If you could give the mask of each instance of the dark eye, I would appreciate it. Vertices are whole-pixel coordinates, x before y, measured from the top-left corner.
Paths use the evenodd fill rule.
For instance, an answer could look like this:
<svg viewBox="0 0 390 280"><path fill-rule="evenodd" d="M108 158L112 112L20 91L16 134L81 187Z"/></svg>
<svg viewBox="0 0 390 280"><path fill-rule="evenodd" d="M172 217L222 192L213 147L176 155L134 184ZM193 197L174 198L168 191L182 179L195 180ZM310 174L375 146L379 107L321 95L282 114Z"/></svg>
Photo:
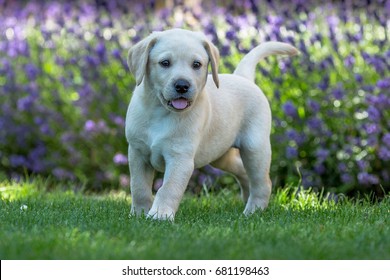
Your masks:
<svg viewBox="0 0 390 280"><path fill-rule="evenodd" d="M194 61L192 67L194 68L192 69L197 69L201 68L202 64L198 61Z"/></svg>
<svg viewBox="0 0 390 280"><path fill-rule="evenodd" d="M162 67L167 68L170 66L170 61L168 60L163 60L159 62L159 63Z"/></svg>

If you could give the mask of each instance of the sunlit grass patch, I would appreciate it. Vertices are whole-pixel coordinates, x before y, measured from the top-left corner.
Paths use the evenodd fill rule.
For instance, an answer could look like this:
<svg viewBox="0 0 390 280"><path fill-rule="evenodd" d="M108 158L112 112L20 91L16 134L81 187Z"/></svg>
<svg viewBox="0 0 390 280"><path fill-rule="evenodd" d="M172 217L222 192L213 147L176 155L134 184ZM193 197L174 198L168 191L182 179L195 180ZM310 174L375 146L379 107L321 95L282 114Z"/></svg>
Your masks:
<svg viewBox="0 0 390 280"><path fill-rule="evenodd" d="M40 194L40 193L35 183L31 182L27 182L19 183L15 181L4 181L0 183L0 200L13 201L18 199L22 199L26 197L35 196Z"/></svg>

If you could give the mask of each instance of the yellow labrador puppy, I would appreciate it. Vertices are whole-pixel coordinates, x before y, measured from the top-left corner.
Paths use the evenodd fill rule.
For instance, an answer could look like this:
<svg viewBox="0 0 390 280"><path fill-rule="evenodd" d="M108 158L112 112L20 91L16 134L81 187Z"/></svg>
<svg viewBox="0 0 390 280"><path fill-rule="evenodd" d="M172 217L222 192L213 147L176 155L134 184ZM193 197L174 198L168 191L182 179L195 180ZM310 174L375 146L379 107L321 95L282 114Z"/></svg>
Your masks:
<svg viewBox="0 0 390 280"><path fill-rule="evenodd" d="M201 33L178 29L153 33L130 49L128 56L128 64L136 80L136 87L127 111L126 124L126 137L129 144L128 152L131 178L132 213L137 214L144 213L153 218L173 220L194 169L210 164L233 174L237 177L240 183L242 197L246 205L244 213L246 215L267 207L272 187L269 175L271 156L270 134L271 126L271 112L267 99L254 82L256 65L259 60L269 55L276 54L296 55L298 50L288 44L276 42L263 43L248 53L239 64L233 74L218 74L219 53L215 46ZM153 199L152 186L155 171L164 172L163 184ZM208 75L208 64L211 65L212 76Z"/></svg>

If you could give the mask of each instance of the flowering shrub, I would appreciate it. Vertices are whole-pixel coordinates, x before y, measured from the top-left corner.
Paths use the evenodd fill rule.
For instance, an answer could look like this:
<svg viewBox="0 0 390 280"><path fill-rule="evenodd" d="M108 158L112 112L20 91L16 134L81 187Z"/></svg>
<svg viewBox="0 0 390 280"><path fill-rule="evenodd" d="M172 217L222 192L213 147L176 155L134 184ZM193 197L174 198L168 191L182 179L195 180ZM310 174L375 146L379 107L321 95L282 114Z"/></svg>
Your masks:
<svg viewBox="0 0 390 280"><path fill-rule="evenodd" d="M259 63L257 82L269 98L274 118L272 137L273 157L271 176L276 187L300 180L305 187L325 188L329 191L350 193L358 191L372 191L379 194L390 190L390 48L389 35L390 1L348 1L324 4L297 0L285 4L281 1L242 1L219 5L217 1L206 1L188 6L178 4L172 7L159 7L162 1L144 1L138 4L112 0L102 1L53 2L37 1L2 1L0 20L0 171L2 176L13 177L33 173L53 176L58 179L85 182L89 188L99 189L105 186L128 185L127 146L124 134L124 117L135 83L127 68L126 57L128 48L152 31L175 27L188 28L205 32L221 51L221 72L231 72L245 53L260 42L274 40L288 42L300 49L301 55L293 58L269 58ZM208 167L195 172L190 184L191 188L213 183L221 172ZM232 180L225 176L217 184L231 184ZM161 180L156 180L155 188L159 187Z"/></svg>

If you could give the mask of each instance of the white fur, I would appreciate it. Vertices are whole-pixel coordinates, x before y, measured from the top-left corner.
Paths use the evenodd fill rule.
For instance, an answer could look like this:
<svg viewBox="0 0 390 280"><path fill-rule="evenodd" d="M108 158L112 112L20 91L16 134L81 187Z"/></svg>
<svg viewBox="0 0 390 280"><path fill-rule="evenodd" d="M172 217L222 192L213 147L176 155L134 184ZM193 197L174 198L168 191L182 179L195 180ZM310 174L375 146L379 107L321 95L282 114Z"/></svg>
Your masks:
<svg viewBox="0 0 390 280"><path fill-rule="evenodd" d="M277 42L264 43L254 49L245 56L233 74L218 74L219 54L214 45L201 33L178 29L153 33L130 49L128 57L128 64L136 79L136 86L128 110L126 120L126 137L129 144L129 158L131 178L132 213L139 214L144 213L156 219L168 219L173 220L194 168L198 168L210 163L214 166L234 174L240 182L242 197L246 205L244 212L246 215L267 207L272 187L269 177L271 158L270 132L271 128L271 111L267 100L262 92L254 83L255 67L259 59L272 54L296 54L297 50L289 45ZM155 171L164 172L163 184L153 200L152 185ZM182 111L172 107L172 101L183 96L190 106ZM180 94L175 88L177 80L186 80L189 85L188 91ZM169 67L163 67L159 62L169 60ZM194 61L202 63L199 69L194 68ZM208 75L208 64L211 65L212 75Z"/></svg>

